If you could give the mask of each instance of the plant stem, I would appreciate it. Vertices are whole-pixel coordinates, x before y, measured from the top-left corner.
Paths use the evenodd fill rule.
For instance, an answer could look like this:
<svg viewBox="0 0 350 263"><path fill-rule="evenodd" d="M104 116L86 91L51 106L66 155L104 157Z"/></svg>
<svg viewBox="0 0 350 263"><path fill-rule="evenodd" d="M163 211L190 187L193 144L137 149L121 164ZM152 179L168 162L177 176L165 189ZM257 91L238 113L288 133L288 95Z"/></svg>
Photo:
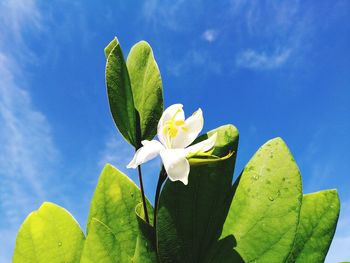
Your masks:
<svg viewBox="0 0 350 263"><path fill-rule="evenodd" d="M157 218L157 214L159 199L161 188L163 184L167 177L166 171L165 170L163 165L159 175L156 191L155 197L154 214L154 220L153 218L154 224L154 228L156 229Z"/></svg>
<svg viewBox="0 0 350 263"><path fill-rule="evenodd" d="M149 218L147 208L146 200L144 190L142 178L141 166L139 164L138 169L138 174L139 178L140 186L141 193L143 206L144 210L145 217L145 221L149 224Z"/></svg>

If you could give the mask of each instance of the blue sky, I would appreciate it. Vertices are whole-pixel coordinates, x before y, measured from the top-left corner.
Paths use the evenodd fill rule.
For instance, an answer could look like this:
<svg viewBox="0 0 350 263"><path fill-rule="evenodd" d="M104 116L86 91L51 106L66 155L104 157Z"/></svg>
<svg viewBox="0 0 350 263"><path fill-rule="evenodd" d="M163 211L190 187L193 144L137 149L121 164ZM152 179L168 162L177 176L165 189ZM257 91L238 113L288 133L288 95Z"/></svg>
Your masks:
<svg viewBox="0 0 350 263"><path fill-rule="evenodd" d="M200 106L204 111L205 131L227 123L233 123L241 131L236 176L260 145L270 138L280 136L287 142L302 172L304 192L310 192L328 188L338 188L342 203L342 210L335 239L326 262L350 260L350 178L350 141L349 137L350 123L350 1L262 1L231 0L215 1L154 0L146 1L72 1L0 0L0 248L0 263L10 262L17 230L28 213L38 208L43 201L49 200L65 207L73 214L84 229L89 207L89 203L101 169L106 162L110 162L136 179L135 171L126 171L125 166L132 157L132 150L117 132L110 116L105 92L104 73L105 62L103 48L116 34L122 45L125 56L134 43L143 39L148 41L152 46L162 74L166 106L178 102L183 103L189 115ZM147 193L152 199L159 159L144 166Z"/></svg>

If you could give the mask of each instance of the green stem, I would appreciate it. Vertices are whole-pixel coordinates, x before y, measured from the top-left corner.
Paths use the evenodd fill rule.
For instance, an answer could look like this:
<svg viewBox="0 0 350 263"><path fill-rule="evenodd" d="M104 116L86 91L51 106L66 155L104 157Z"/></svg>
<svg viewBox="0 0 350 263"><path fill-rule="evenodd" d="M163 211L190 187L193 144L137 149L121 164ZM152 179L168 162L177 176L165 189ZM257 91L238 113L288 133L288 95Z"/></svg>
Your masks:
<svg viewBox="0 0 350 263"><path fill-rule="evenodd" d="M153 222L154 220L154 227L156 231L157 215L159 199L161 188L163 184L167 177L166 171L165 170L163 165L159 175L156 191L155 196L154 213L154 217Z"/></svg>
<svg viewBox="0 0 350 263"><path fill-rule="evenodd" d="M144 210L145 217L145 221L149 224L149 218L147 208L147 206L144 190L142 176L141 167L139 164L138 169L138 174L139 178L140 186L141 193L143 206Z"/></svg>

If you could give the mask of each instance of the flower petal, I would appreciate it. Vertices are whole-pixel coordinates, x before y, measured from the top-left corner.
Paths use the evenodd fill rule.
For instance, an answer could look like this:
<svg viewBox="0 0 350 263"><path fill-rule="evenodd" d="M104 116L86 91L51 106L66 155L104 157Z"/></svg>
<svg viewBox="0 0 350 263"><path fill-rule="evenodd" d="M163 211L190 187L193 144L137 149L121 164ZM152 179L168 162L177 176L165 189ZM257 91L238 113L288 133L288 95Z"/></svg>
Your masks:
<svg viewBox="0 0 350 263"><path fill-rule="evenodd" d="M139 148L136 152L133 158L129 164L128 163L127 168L134 168L134 169L141 164L146 162L156 157L159 153L164 147L161 143L155 140L150 141L146 140L145 139L142 143L143 147Z"/></svg>
<svg viewBox="0 0 350 263"><path fill-rule="evenodd" d="M160 152L160 153L163 163L164 166L168 176L171 181L180 181L186 185L188 184L188 179L190 168L189 162L186 158L186 151L183 149L165 149Z"/></svg>
<svg viewBox="0 0 350 263"><path fill-rule="evenodd" d="M201 109L199 108L194 114L185 120L185 122L184 126L179 128L179 131L176 137L172 139L171 144L173 149L174 148L184 148L191 144L198 136L202 129L204 124L203 114Z"/></svg>
<svg viewBox="0 0 350 263"><path fill-rule="evenodd" d="M159 121L157 129L157 134L159 139L162 143L164 145L169 145L170 142L166 132L165 132L164 128L167 122L173 119L176 121L184 121L185 117L182 104L174 104L170 106L163 112L163 113Z"/></svg>
<svg viewBox="0 0 350 263"><path fill-rule="evenodd" d="M216 142L217 137L217 133L212 134L209 138L186 148L187 155L195 155L200 152L206 152L212 149L214 146Z"/></svg>

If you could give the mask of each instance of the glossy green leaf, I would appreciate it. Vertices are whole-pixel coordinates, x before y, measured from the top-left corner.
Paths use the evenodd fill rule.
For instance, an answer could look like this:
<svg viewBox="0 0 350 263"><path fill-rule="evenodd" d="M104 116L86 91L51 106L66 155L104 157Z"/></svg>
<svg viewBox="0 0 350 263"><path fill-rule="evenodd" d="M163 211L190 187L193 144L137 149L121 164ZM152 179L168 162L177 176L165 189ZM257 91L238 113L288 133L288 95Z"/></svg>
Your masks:
<svg viewBox="0 0 350 263"><path fill-rule="evenodd" d="M138 144L139 139L137 135L137 120L133 97L129 76L123 54L117 38L116 38L105 48L105 54L107 55L106 70L106 84L110 110L115 123L120 132L129 143L136 147Z"/></svg>
<svg viewBox="0 0 350 263"><path fill-rule="evenodd" d="M138 114L141 132L141 140L150 140L155 136L157 129L157 125L163 111L163 96L161 75L157 64L154 57L152 49L148 43L144 41L140 41L132 47L127 59L127 66L131 82L131 84L135 106Z"/></svg>
<svg viewBox="0 0 350 263"><path fill-rule="evenodd" d="M120 246L118 245L118 241L116 237L107 225L94 218L90 221L89 233L86 239L84 249L82 254L80 263L93 263L97 262L102 263L112 263L119 262L119 258L128 258L128 254L124 253Z"/></svg>
<svg viewBox="0 0 350 263"><path fill-rule="evenodd" d="M225 201L229 193L230 193L236 154L226 160L201 166L191 167L188 186L186 186L179 182L175 182L167 181L161 193L159 204L157 230L157 241L159 256L161 262L201 262L205 256L212 243L216 241L220 235L222 225L225 219L227 212L224 208ZM238 141L238 132L236 128L231 125L226 125L212 131L206 135L200 137L196 142L206 139L210 135L217 131L218 135L213 154L220 156L224 156L233 151L236 153L237 149Z"/></svg>
<svg viewBox="0 0 350 263"><path fill-rule="evenodd" d="M95 227L93 222L98 221L103 223L103 226L99 225L96 227L103 230L105 233L109 231L114 235L108 234L105 243L110 244L111 240L115 240L113 244L114 250L119 251L119 259L123 262L129 262L128 260L134 257L135 253L142 254L142 258L144 262L154 262L155 254L154 250L155 246L150 237L144 234L144 224L141 213L136 213L136 209L141 201L140 190L128 177L112 166L107 164L102 172L92 200L88 221L87 236L90 240L90 231L98 231L96 230L91 230ZM153 209L148 202L148 211L152 222ZM142 246L147 248L146 252L140 250L137 246ZM91 237L94 241L101 237L97 237ZM148 258L145 257L146 254L150 254ZM109 246L105 247L107 251Z"/></svg>
<svg viewBox="0 0 350 263"><path fill-rule="evenodd" d="M69 263L77 263L79 262L84 243L84 235L75 219L64 209L52 203L45 202L37 211L31 213L26 219L22 225L18 233L13 259L13 263L60 263L64 262Z"/></svg>
<svg viewBox="0 0 350 263"><path fill-rule="evenodd" d="M294 262L300 263L305 262L323 262L326 256L334 234L339 214L340 205L338 195L336 190L325 190L318 192L304 195L300 215L299 223L293 249L287 261L291 263Z"/></svg>
<svg viewBox="0 0 350 263"><path fill-rule="evenodd" d="M277 138L267 142L259 149L246 166L233 188L234 195L229 212L223 228L222 238L216 248L217 250L212 257L220 257L223 261L217 260L211 262L231 262L226 259L233 256L241 257L243 262L260 262L258 263L284 262L292 248L299 217L302 195L301 180L299 170L288 148L282 139Z"/></svg>

